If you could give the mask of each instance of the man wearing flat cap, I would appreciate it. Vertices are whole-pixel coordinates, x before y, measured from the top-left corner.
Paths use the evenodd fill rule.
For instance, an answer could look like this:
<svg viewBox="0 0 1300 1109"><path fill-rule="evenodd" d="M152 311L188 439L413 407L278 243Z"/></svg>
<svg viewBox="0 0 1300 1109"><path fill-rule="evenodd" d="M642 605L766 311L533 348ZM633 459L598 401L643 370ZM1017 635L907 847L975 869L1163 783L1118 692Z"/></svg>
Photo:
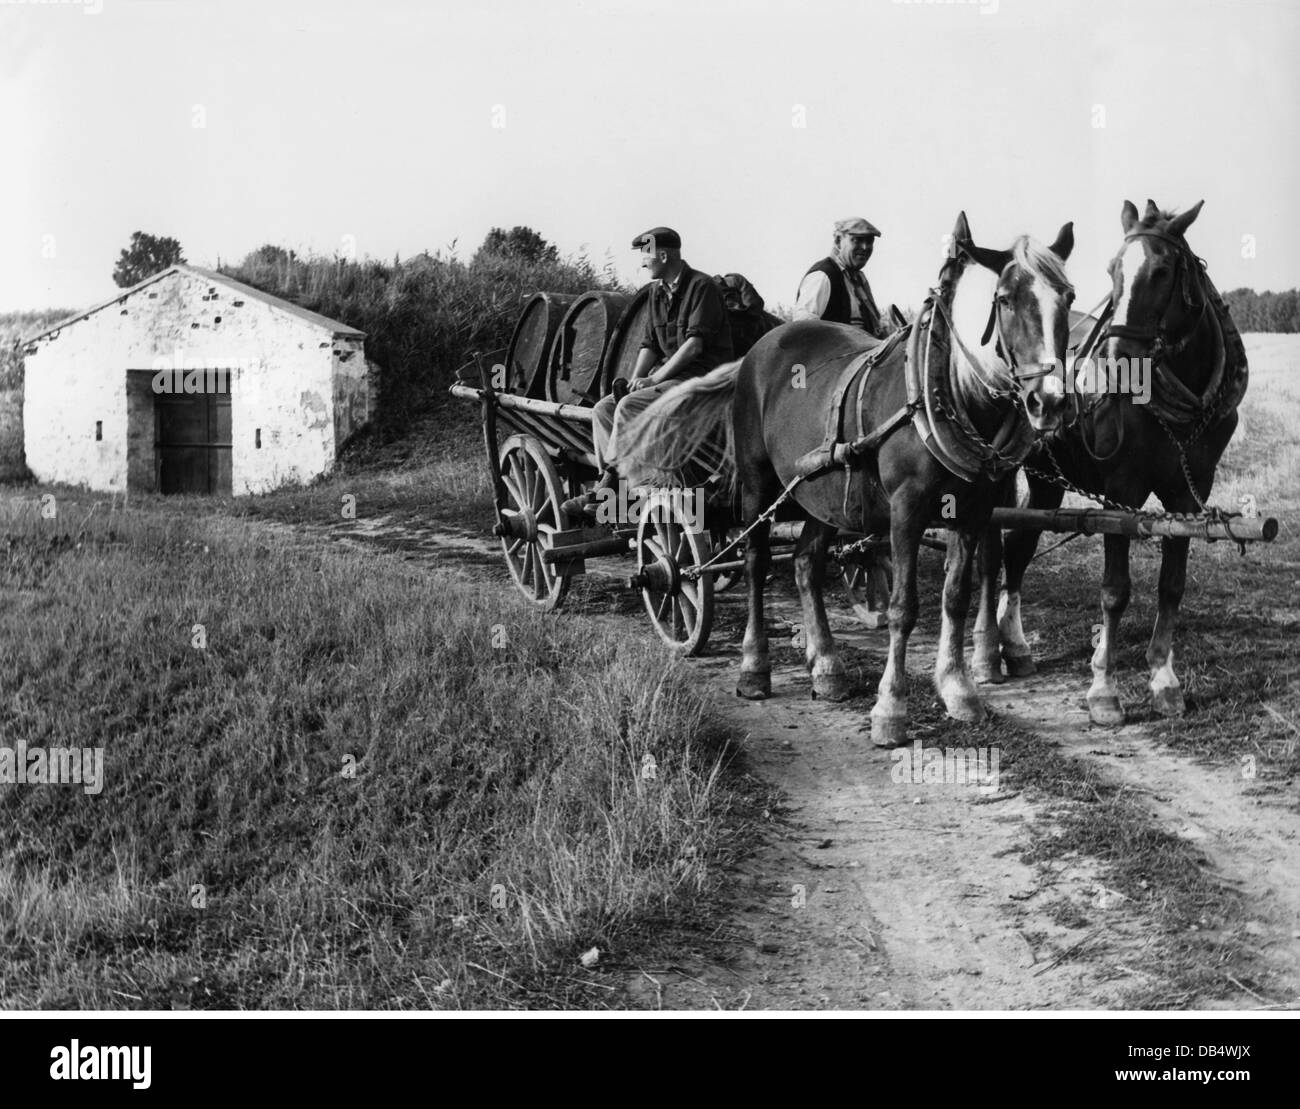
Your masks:
<svg viewBox="0 0 1300 1109"><path fill-rule="evenodd" d="M812 266L800 282L793 319L820 319L861 328L869 334L884 339L889 333L889 323L883 319L862 271L872 254L875 239L882 233L864 218L851 218L835 222L832 254Z"/></svg>
<svg viewBox="0 0 1300 1109"><path fill-rule="evenodd" d="M681 237L669 227L658 227L637 236L631 246L641 251L642 265L652 279L647 324L625 397L620 401L612 394L601 399L594 407L593 436L597 461L604 472L597 488L613 487L618 478L609 461L617 456L618 431L646 409L665 391L688 378L704 375L732 357L731 334L722 295L710 276L687 265L681 256ZM589 511L599 498L595 492L566 500L562 509L574 516Z"/></svg>

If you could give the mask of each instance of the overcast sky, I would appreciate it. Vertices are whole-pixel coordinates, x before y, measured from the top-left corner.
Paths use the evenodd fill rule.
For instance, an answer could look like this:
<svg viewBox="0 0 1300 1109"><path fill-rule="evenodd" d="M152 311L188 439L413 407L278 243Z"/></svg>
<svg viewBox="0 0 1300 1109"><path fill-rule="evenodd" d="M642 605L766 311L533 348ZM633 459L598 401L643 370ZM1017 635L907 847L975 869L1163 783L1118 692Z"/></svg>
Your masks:
<svg viewBox="0 0 1300 1109"><path fill-rule="evenodd" d="M687 262L711 272L745 272L770 302L791 303L800 275L828 250L832 220L861 214L885 232L867 271L880 300L915 306L937 273L942 237L965 208L977 241L1002 248L1023 231L1050 242L1062 222L1074 220L1078 245L1069 270L1088 307L1106 291L1105 262L1118 249L1122 200L1176 207L1207 201L1189 236L1220 288L1300 286L1300 159L1296 158L1300 5L1293 0L1002 0L941 4L884 0L585 0L371 0L92 0L88 5L0 3L0 309L83 306L111 295L113 262L135 229L178 237L192 263L236 260L264 241L327 254L351 250L383 259L449 246L468 256L492 225L529 224L566 253L584 249L640 284L632 235L659 223L681 232Z"/></svg>

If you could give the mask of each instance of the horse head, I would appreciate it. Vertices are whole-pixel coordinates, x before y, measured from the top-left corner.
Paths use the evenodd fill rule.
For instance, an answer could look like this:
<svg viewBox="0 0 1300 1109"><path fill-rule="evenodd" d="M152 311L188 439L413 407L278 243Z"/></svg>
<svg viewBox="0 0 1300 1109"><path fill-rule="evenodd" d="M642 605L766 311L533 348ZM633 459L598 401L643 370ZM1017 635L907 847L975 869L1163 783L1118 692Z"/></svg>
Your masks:
<svg viewBox="0 0 1300 1109"><path fill-rule="evenodd" d="M994 352L1002 364L993 371L1008 379L1018 394L1032 427L1041 434L1060 425L1066 399L1061 370L1066 364L1073 288L1063 268L1074 246L1072 223L1064 224L1051 246L1044 246L1025 234L1017 239L1010 250L997 250L978 246L973 239L964 213L960 214L953 235L953 255L974 261L996 277L981 346L996 338Z"/></svg>
<svg viewBox="0 0 1300 1109"><path fill-rule="evenodd" d="M1162 210L1150 199L1142 218L1133 204L1126 200L1120 216L1125 240L1107 268L1112 280L1113 316L1106 333L1107 358L1114 360L1148 356L1155 358L1193 333L1206 304L1200 280L1199 264L1185 240L1184 233L1198 215L1204 200L1177 216Z"/></svg>

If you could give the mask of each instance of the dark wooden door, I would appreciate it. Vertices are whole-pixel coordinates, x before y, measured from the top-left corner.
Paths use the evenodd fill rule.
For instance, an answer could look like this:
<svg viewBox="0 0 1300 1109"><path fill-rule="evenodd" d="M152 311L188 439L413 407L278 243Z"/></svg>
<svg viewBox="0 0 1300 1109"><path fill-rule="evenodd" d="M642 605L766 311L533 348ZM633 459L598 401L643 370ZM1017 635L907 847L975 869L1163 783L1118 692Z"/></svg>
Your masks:
<svg viewBox="0 0 1300 1109"><path fill-rule="evenodd" d="M231 416L230 395L227 391L192 394L159 394L156 398L157 427L156 454L159 468L158 487L162 493L232 493L231 454Z"/></svg>

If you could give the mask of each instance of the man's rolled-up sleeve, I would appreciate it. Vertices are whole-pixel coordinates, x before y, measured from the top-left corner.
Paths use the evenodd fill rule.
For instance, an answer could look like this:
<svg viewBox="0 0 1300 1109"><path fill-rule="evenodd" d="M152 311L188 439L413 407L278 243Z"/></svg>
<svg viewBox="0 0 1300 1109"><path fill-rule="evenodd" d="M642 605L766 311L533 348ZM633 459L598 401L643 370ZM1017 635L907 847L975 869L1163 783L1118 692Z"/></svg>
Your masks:
<svg viewBox="0 0 1300 1109"><path fill-rule="evenodd" d="M647 312L644 332L639 349L650 349L659 360L663 360L666 356L659 343L653 324L653 312Z"/></svg>
<svg viewBox="0 0 1300 1109"><path fill-rule="evenodd" d="M684 331L684 338L699 337L707 342L725 331L728 327L724 302L720 293L712 282L700 282L699 293L690 309Z"/></svg>

